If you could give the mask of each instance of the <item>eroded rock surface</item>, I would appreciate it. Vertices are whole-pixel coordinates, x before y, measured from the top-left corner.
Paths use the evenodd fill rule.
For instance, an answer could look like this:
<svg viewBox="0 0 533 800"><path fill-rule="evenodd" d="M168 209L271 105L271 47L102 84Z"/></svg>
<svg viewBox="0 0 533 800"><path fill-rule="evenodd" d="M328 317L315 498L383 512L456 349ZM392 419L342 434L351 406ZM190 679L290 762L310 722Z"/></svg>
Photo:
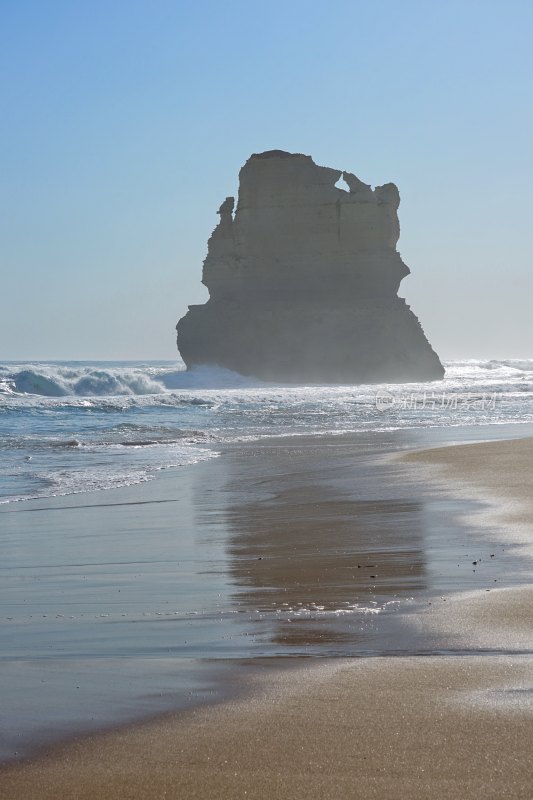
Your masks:
<svg viewBox="0 0 533 800"><path fill-rule="evenodd" d="M410 272L397 251L399 191L393 183L372 189L351 173L316 165L310 156L275 150L252 155L241 170L237 209L231 196L219 207L220 221L209 240L202 278L211 295L206 305L193 305L177 325L179 350L187 366L214 364L271 381L289 383L345 383L418 381L441 378L444 370L407 303L396 295L401 281ZM342 176L350 191L335 187Z"/></svg>

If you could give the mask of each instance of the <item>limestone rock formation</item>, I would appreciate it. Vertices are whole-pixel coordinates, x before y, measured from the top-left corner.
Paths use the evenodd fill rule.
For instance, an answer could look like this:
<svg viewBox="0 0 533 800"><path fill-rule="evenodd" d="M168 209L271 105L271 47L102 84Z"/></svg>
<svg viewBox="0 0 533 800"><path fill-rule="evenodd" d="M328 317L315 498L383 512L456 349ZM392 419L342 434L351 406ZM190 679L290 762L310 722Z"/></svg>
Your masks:
<svg viewBox="0 0 533 800"><path fill-rule="evenodd" d="M238 203L234 212L234 197L228 197L219 208L220 222L211 235L203 270L203 281L211 295L206 305L193 305L177 325L179 350L187 366L214 364L269 381L297 383L346 383L423 381L441 378L444 370L410 307L397 294L400 282L409 272L396 249L399 233L397 187L391 183L372 189L353 174L316 165L310 156L275 150L252 155L241 170ZM335 187L341 176L350 190Z"/></svg>

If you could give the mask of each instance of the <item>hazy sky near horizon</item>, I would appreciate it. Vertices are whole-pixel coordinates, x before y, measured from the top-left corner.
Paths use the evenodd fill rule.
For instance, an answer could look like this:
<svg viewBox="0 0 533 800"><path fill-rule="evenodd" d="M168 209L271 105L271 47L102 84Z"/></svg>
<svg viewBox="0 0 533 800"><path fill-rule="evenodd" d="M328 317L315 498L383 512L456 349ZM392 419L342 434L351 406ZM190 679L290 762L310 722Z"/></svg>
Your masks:
<svg viewBox="0 0 533 800"><path fill-rule="evenodd" d="M1 276L0 359L173 358L176 354L174 325L190 304L206 301L207 292L200 282L207 240L218 219L215 211L226 196L237 193L237 172L251 153L276 148L311 154L317 163L354 172L366 183L396 182L401 193L399 251L413 273L400 286L441 358L533 358L532 132L533 128L533 4L527 0L373 0L339 0L333 4L289 0L260 3L247 0L147 0L72 2L68 0L1 0L0 5L0 272Z"/></svg>

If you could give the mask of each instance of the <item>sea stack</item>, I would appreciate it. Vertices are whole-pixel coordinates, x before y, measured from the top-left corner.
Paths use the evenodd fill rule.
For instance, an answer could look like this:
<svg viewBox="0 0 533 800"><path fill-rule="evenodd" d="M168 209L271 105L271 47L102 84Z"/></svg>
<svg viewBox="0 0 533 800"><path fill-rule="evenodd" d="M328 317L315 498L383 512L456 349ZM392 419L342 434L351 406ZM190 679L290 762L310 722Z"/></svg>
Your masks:
<svg viewBox="0 0 533 800"><path fill-rule="evenodd" d="M397 211L400 200L397 187L392 182L373 189L348 172L316 165L310 156L276 150L252 155L241 169L237 207L232 196L225 199L218 211L221 220L209 239L202 280L211 296L205 305L193 305L177 325L179 351L188 368L198 365L217 365L268 381L295 384L402 382L440 379L445 371L426 338L418 319L398 293L401 280L411 272L395 249L400 233ZM335 186L342 176L348 189Z"/></svg>

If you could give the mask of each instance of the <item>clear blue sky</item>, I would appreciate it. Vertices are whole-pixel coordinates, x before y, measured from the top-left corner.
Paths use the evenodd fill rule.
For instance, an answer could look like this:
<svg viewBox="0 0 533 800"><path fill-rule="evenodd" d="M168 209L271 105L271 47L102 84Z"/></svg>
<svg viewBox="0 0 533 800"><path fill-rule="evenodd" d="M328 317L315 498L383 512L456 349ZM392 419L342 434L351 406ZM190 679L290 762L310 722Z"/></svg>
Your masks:
<svg viewBox="0 0 533 800"><path fill-rule="evenodd" d="M528 0L338 0L334 3L238 0L0 0L0 271L1 277L0 358L174 358L174 325L190 303L204 302L208 294L199 281L207 239L217 220L216 209L227 194L236 194L238 170L251 153L276 148L309 153L318 163L351 171L372 185L394 180L401 191L399 251L413 272L400 287L442 357L533 357L532 268L533 3Z"/></svg>

